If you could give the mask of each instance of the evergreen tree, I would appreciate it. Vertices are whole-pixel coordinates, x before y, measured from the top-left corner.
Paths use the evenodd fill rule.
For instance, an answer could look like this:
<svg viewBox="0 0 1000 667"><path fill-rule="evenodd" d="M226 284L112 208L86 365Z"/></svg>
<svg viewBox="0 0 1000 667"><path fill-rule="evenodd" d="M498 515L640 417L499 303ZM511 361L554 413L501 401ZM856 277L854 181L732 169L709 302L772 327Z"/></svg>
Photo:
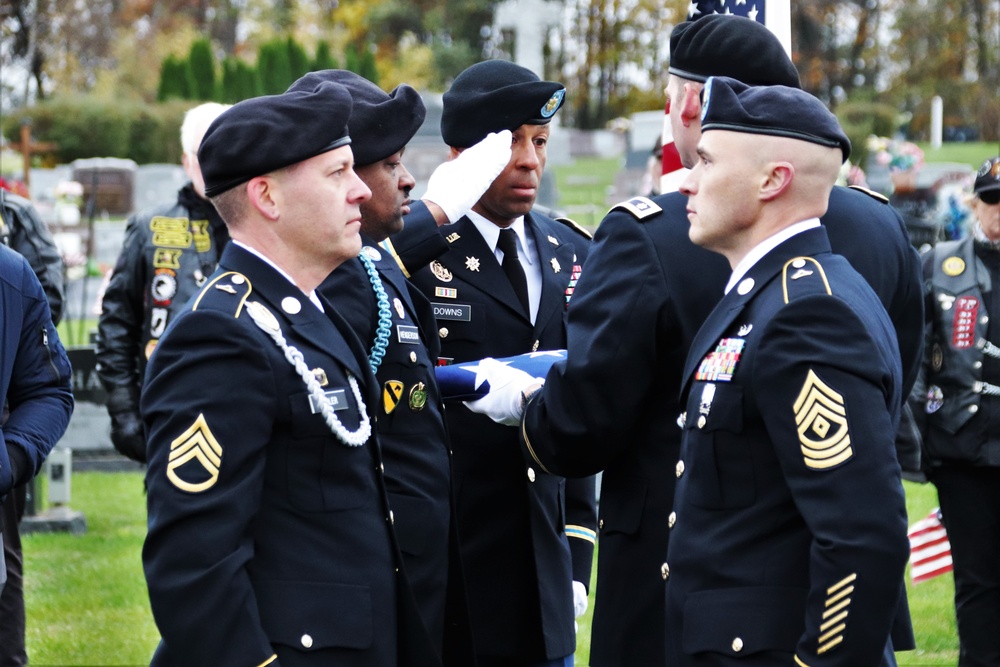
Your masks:
<svg viewBox="0 0 1000 667"><path fill-rule="evenodd" d="M377 85L379 80L374 52L372 48L364 48L360 54L358 66L359 67L358 74L359 74Z"/></svg>
<svg viewBox="0 0 1000 667"><path fill-rule="evenodd" d="M356 47L352 44L347 46L345 53L345 69L352 72L360 74L360 59Z"/></svg>
<svg viewBox="0 0 1000 667"><path fill-rule="evenodd" d="M324 40L320 40L317 45L315 56L311 64L311 71L319 71L329 69L339 69L339 64L332 54L329 43Z"/></svg>
<svg viewBox="0 0 1000 667"><path fill-rule="evenodd" d="M293 81L297 79L310 71L310 65L308 56L304 48L290 35L286 41L290 73Z"/></svg>
<svg viewBox="0 0 1000 667"><path fill-rule="evenodd" d="M194 89L193 87L191 98L201 101L213 101L217 98L216 87L215 60L210 41L206 38L200 38L193 42L189 51L188 62L193 78Z"/></svg>
<svg viewBox="0 0 1000 667"><path fill-rule="evenodd" d="M188 75L190 71L186 61L183 61L172 55L168 55L161 64L160 80L158 89L157 100L161 102L173 99L190 99L190 79Z"/></svg>
<svg viewBox="0 0 1000 667"><path fill-rule="evenodd" d="M260 79L262 93L267 95L283 93L295 79L292 74L288 56L288 50L284 40L276 39L261 45L258 56L258 74Z"/></svg>

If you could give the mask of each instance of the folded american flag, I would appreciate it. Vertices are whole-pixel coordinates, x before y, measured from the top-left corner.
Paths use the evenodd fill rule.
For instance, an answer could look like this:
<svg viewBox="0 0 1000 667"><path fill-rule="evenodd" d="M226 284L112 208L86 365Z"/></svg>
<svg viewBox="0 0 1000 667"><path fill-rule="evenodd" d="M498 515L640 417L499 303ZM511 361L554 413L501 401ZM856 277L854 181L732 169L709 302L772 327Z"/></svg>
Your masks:
<svg viewBox="0 0 1000 667"><path fill-rule="evenodd" d="M490 390L489 382L478 372L479 360L437 367L436 374L442 400L474 400L488 394ZM511 357L500 358L496 360L525 372L534 377L544 378L548 370L555 362L566 358L566 350L552 350L528 353Z"/></svg>
<svg viewBox="0 0 1000 667"><path fill-rule="evenodd" d="M952 560L949 543L945 529L940 520L940 510L936 507L926 518L919 521L909 528L908 535L911 551L911 577L914 584L931 579L952 570Z"/></svg>

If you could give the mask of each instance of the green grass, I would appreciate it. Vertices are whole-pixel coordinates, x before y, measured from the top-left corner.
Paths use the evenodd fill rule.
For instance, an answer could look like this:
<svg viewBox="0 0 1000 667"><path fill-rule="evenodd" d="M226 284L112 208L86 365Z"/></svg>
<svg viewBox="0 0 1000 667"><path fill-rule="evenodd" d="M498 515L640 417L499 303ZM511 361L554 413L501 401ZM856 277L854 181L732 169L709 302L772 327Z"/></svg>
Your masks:
<svg viewBox="0 0 1000 667"><path fill-rule="evenodd" d="M158 634L151 616L141 564L141 548L145 533L145 501L142 473L75 473L72 479L71 507L84 513L89 527L85 535L53 534L24 535L27 645L31 664L37 666L64 666L147 665L158 640Z"/></svg>
<svg viewBox="0 0 1000 667"><path fill-rule="evenodd" d="M967 143L945 143L938 149L932 149L929 143L917 143L924 152L924 162L949 162L966 163L976 169L987 158L1000 155L1000 142L969 142Z"/></svg>
<svg viewBox="0 0 1000 667"><path fill-rule="evenodd" d="M24 536L29 658L35 667L78 665L94 667L147 664L157 643L157 632L150 613L140 557L145 530L145 500L142 490L142 473L76 473L73 477L72 508L85 513L89 531L84 535L53 534ZM899 665L932 667L957 664L957 641L953 609L953 583L950 573L914 587L907 585L919 651L898 653ZM906 483L907 503L911 523L924 516L938 503L933 486ZM576 665L588 664L592 605L580 620Z"/></svg>

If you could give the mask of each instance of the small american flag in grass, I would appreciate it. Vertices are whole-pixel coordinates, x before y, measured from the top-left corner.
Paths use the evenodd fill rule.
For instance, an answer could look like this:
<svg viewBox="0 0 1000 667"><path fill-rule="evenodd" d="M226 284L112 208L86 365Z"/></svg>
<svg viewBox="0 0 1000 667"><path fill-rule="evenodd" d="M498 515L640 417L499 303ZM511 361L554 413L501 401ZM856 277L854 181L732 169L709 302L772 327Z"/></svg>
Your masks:
<svg viewBox="0 0 1000 667"><path fill-rule="evenodd" d="M950 550L950 546L944 526L941 522L940 508L934 508L927 517L917 522L909 528L908 535L911 551L911 577L914 584L929 580L942 574L952 571L952 558Z"/></svg>

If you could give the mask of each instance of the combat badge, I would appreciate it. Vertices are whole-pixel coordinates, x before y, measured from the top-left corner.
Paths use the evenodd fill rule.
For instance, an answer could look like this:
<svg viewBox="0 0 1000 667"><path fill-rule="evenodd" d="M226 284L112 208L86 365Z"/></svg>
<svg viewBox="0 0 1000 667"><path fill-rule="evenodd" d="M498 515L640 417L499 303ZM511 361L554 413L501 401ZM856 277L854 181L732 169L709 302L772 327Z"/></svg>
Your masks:
<svg viewBox="0 0 1000 667"><path fill-rule="evenodd" d="M223 450L208 426L203 414L200 414L191 426L171 443L167 467L167 477L176 488L191 493L198 493L209 489L217 482L223 454Z"/></svg>
<svg viewBox="0 0 1000 667"><path fill-rule="evenodd" d="M403 393L404 385L401 381L391 380L384 383L383 394L383 404L386 415L390 414L396 409Z"/></svg>
<svg viewBox="0 0 1000 667"><path fill-rule="evenodd" d="M849 460L853 455L843 396L822 381L811 369L793 406L798 433L805 464L809 468L815 470L825 470L833 468Z"/></svg>
<svg viewBox="0 0 1000 667"><path fill-rule="evenodd" d="M417 382L411 389L409 393L408 402L410 410L416 412L421 411L426 405L427 396L426 385L422 382Z"/></svg>
<svg viewBox="0 0 1000 667"><path fill-rule="evenodd" d="M701 362L695 376L695 381L709 381L713 382L720 381L726 382L731 381L746 341L741 338L724 338L719 341L715 350L707 355Z"/></svg>
<svg viewBox="0 0 1000 667"><path fill-rule="evenodd" d="M443 282L450 282L453 278L452 273L438 261L436 260L430 263L430 269L433 275L439 280Z"/></svg>

